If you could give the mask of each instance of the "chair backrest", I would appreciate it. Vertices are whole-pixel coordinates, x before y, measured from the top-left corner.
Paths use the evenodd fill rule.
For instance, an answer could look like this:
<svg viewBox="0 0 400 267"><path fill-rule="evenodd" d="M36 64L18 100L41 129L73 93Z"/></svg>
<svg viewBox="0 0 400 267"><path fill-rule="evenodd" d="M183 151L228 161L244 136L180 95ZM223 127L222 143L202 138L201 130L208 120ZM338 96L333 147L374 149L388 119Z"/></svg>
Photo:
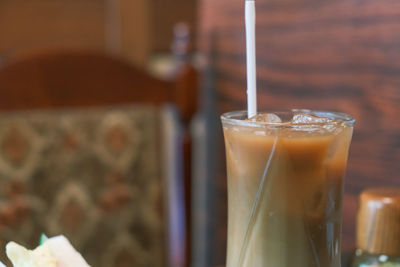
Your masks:
<svg viewBox="0 0 400 267"><path fill-rule="evenodd" d="M163 222L168 220L168 207L161 204L164 198L168 200L167 193L163 191L163 177L160 171L162 157L155 156L161 152L158 133L160 110L149 106L132 106L102 109L78 109L59 111L4 112L0 114L0 174L1 188L0 217L3 225L0 231L1 243L13 240L32 248L38 244L38 236L42 233L52 236L60 234L66 235L92 266L164 266L168 234ZM2 260L4 260L4 250L1 248Z"/></svg>
<svg viewBox="0 0 400 267"><path fill-rule="evenodd" d="M161 191L159 148L155 145L160 143L160 110L157 106L170 103L176 106L183 121L188 122L195 110L196 94L196 74L193 68L183 65L171 80L159 80L115 57L95 52L65 52L41 53L13 60L0 67L0 123L0 143L3 149L0 155L0 174L7 189L0 193L4 201L0 214L8 224L0 227L1 243L11 239L19 239L33 246L39 230L53 234L64 231L95 266L165 266L165 253L171 253L172 261L183 263L184 251L172 251L156 244L167 237L159 231L166 231L160 222L167 219L157 207L164 196ZM82 149L73 156L60 150L65 145L64 149ZM34 208L26 205L28 198L34 199L39 206ZM63 176L63 182L54 182L52 174ZM18 215L20 211L24 214L34 214L35 218ZM93 213L93 221L88 220L86 212ZM29 172L21 171L26 164L30 167ZM153 159L147 167L145 157ZM115 106L134 104L133 108ZM185 153L190 153L187 147L190 143L186 141ZM63 156L70 157L63 165L63 160ZM186 175L185 188L190 185ZM25 226L15 228L14 222ZM147 171L152 178L145 178ZM109 110L103 106L114 106ZM54 112L54 108L65 109ZM17 110L37 110L29 112ZM176 247L186 249L181 244ZM96 257L102 252L104 257Z"/></svg>
<svg viewBox="0 0 400 267"><path fill-rule="evenodd" d="M62 52L46 52L34 54L11 60L6 61L0 68L0 109L4 110L13 109L24 109L107 105L133 103L164 104L168 102L176 104L184 117L191 116L189 109L193 109L196 100L194 95L196 83L193 69L187 66L182 67L172 81L164 81L152 77L143 70L138 69L118 58L99 52L70 51ZM182 99L183 95L192 97Z"/></svg>

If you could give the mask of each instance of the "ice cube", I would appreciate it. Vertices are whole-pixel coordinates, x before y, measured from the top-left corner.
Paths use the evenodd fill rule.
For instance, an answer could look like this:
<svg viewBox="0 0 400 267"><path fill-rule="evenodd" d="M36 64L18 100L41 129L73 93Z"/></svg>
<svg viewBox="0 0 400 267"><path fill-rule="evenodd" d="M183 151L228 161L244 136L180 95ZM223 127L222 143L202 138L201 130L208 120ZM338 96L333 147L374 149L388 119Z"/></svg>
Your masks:
<svg viewBox="0 0 400 267"><path fill-rule="evenodd" d="M325 123L333 121L332 120L328 118L320 117L308 114L298 113L293 116L292 123L297 124L314 124L312 123L318 124Z"/></svg>
<svg viewBox="0 0 400 267"><path fill-rule="evenodd" d="M277 115L272 113L260 113L248 119L249 122L266 123L280 123L282 122L281 118Z"/></svg>
<svg viewBox="0 0 400 267"><path fill-rule="evenodd" d="M254 134L260 136L266 136L266 132L264 131L255 131Z"/></svg>

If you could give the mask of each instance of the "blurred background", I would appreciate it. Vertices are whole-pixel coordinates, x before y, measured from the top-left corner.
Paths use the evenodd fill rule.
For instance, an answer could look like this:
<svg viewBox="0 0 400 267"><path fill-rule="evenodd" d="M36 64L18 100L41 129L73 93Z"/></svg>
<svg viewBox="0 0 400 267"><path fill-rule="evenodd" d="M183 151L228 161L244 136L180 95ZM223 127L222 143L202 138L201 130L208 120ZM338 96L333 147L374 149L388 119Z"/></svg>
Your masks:
<svg viewBox="0 0 400 267"><path fill-rule="evenodd" d="M12 239L30 247L36 245L41 232L51 235L64 233L93 266L217 266L225 263L226 229L226 179L223 144L219 115L223 112L245 108L245 53L243 0L1 0L0 5L0 187L0 246ZM345 187L342 249L347 255L354 250L355 222L359 193L365 188L373 186L399 186L400 136L400 36L399 32L400 4L397 0L382 1L330 0L257 0L257 50L259 105L263 109L303 108L342 111L354 116L357 121L350 153Z"/></svg>
<svg viewBox="0 0 400 267"><path fill-rule="evenodd" d="M173 0L169 1L155 0L150 1L142 0L129 1L125 0L54 1L46 0L30 1L18 0L16 1L1 1L0 6L1 17L0 21L1 43L0 52L2 61L9 57L29 53L36 50L51 49L77 49L98 50L116 54L141 68L147 67L153 60L170 54L171 46L174 37L173 28L178 22L184 22L193 32L192 36L195 36L197 14L196 1Z"/></svg>

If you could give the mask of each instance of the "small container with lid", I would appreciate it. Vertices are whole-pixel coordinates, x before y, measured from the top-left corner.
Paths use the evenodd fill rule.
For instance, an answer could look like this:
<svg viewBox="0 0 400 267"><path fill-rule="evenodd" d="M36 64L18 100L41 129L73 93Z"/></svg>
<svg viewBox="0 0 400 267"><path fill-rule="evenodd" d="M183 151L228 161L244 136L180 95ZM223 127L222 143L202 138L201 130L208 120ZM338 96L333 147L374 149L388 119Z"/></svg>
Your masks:
<svg viewBox="0 0 400 267"><path fill-rule="evenodd" d="M360 197L360 206L357 219L357 235L356 242L357 248L352 262L350 267L400 267L400 188L374 188L363 191Z"/></svg>

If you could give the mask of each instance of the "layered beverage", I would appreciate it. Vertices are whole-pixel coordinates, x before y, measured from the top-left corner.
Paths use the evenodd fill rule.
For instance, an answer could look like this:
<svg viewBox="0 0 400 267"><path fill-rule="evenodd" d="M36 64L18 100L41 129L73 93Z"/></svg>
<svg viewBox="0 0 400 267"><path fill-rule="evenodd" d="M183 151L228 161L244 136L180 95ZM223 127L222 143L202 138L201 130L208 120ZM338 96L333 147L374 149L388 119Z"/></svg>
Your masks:
<svg viewBox="0 0 400 267"><path fill-rule="evenodd" d="M224 114L222 118L225 141L228 178L228 234L227 267L340 267L340 257L341 211L342 205L343 181L352 134L354 120L345 114L302 110L293 110L284 112L260 113L253 118L247 119L247 112L235 112Z"/></svg>

